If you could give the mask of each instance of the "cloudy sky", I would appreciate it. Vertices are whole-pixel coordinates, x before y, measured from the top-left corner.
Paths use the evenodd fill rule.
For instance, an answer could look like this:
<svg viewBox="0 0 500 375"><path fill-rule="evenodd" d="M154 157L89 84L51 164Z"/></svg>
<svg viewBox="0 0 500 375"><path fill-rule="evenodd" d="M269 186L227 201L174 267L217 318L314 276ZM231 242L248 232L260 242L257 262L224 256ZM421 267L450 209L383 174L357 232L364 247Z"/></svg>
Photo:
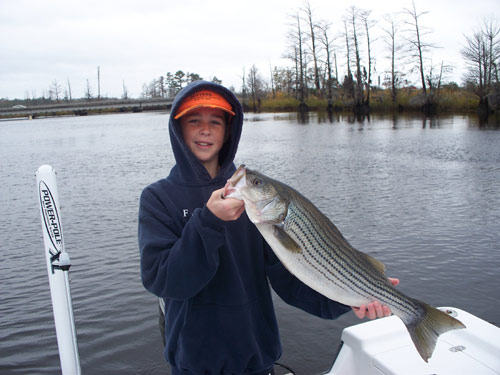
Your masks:
<svg viewBox="0 0 500 375"><path fill-rule="evenodd" d="M131 97L140 97L142 85L168 72L183 71L197 73L206 79L216 76L227 86L241 87L241 77L254 63L265 79L269 78L270 66L290 66L291 62L283 58L287 44L287 32L290 28L290 16L305 4L305 0L176 0L0 0L0 98L20 98L43 95L55 80L65 89L69 80L73 97L83 97L88 80L93 94L97 95L97 67L100 67L102 96L122 97L124 82ZM443 61L455 69L449 79L460 82L464 66L459 52L464 43L464 36L478 28L483 19L492 16L500 22L500 6L497 0L415 0L417 12L430 11L418 21L433 31L425 39L441 47L432 52L433 63L437 65ZM332 22L332 36L343 29L342 18L351 5L372 11L372 18L378 21L372 32L371 39L381 34L382 18L385 13L396 13L411 7L411 0L354 0L343 2L332 0L309 0L315 18ZM381 37L375 41L377 74L381 74L387 62L382 47L384 42ZM341 74L345 68L344 43L339 39L338 46L339 69Z"/></svg>

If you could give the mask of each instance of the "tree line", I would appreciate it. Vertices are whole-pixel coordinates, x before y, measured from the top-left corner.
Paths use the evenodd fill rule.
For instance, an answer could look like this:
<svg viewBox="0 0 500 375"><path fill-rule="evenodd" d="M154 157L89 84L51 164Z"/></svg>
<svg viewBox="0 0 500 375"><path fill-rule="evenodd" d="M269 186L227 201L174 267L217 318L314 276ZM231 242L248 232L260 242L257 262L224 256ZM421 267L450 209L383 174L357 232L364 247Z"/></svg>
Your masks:
<svg viewBox="0 0 500 375"><path fill-rule="evenodd" d="M237 92L246 108L257 111L263 98L287 97L296 99L300 110L307 110L309 98L318 98L326 101L326 109L331 110L340 102L354 111L362 114L370 111L373 90L384 90L389 93L393 107L399 106L401 93L408 87L412 87L420 92L411 99L426 112L433 112L439 102L443 87L458 87L457 83L447 81L452 69L451 62L434 60L433 52L439 47L430 40L433 32L426 24L427 11L420 11L413 1L411 6L391 14L387 14L380 20L374 19L371 11L352 6L346 9L341 21L337 24L318 18L315 10L307 3L290 13L287 39L288 43L282 55L291 62L288 66L269 66L268 80L263 78L262 70L253 65L241 75L241 88ZM488 111L490 107L500 107L500 86L498 72L500 60L500 26L495 19L484 20L473 34L465 37L461 55L467 65L467 73L463 80L465 88L477 95L481 108ZM200 78L199 75L177 71L143 85L143 97L174 96L185 84ZM385 70L377 71L376 66L382 64L386 66Z"/></svg>
<svg viewBox="0 0 500 375"><path fill-rule="evenodd" d="M479 107L482 112L489 112L492 107L500 108L499 62L500 64L500 43L499 38L500 32L500 28L496 22L490 20L484 22L472 35L466 36L466 42L461 51L461 53L468 66L467 74L465 78L465 85L479 97Z"/></svg>
<svg viewBox="0 0 500 375"><path fill-rule="evenodd" d="M179 70L174 73L168 72L164 75L152 80L148 83L144 83L142 86L141 95L142 98L172 98L186 85L192 82L204 79L198 73L185 73L181 70ZM208 80L212 82L222 84L222 81L215 76Z"/></svg>
<svg viewBox="0 0 500 375"><path fill-rule="evenodd" d="M439 102L443 86L459 87L455 82L449 82L448 77L453 69L449 61L435 61L433 54L439 47L431 42L432 31L426 24L427 11L420 11L414 1L410 6L376 20L371 11L353 6L347 8L337 24L320 18L308 2L290 13L286 45L283 49L283 56L291 63L284 66L269 66L264 78L263 70L254 64L248 69L243 68L240 88L229 87L242 98L243 106L251 110L258 110L263 99L292 98L297 102L300 110L307 110L311 98L317 98L325 102L326 109L331 110L343 102L343 108L350 108L357 113L368 113L372 105L374 91L384 90L389 96L393 107L401 106L401 96L410 87L419 92L411 99L425 111L432 112ZM497 19L484 20L470 35L464 35L464 43L460 52L468 70L463 80L463 88L477 96L480 108L487 112L492 108L500 108L500 87L498 69L500 61L500 27ZM198 74L178 70L174 73L169 72L142 85L141 98L172 97L186 84L203 78ZM69 80L64 87L55 79L43 98L50 101L73 100ZM88 100L96 98L88 81L84 97ZM122 99L129 99L128 89L123 81ZM210 81L222 83L217 77L211 77ZM100 83L96 97L100 99ZM385 67L377 71L377 66Z"/></svg>
<svg viewBox="0 0 500 375"><path fill-rule="evenodd" d="M327 99L327 109L332 110L335 101L341 98L344 103L349 103L355 113L363 113L370 110L371 93L374 88L384 88L389 91L393 105L398 105L401 89L418 83L421 93L415 100L419 101L423 110L432 112L439 101L440 92L452 70L450 62L442 61L436 62L433 58L433 52L440 47L432 43L431 37L432 31L425 23L428 11L420 11L413 1L411 6L393 14L387 14L380 20L374 19L371 11L352 6L347 8L339 24L319 19L309 3L295 10L290 18L287 49L284 54L291 62L291 67L276 68L272 71L270 84L272 95L279 91L295 97L303 108L307 108L306 99L311 96ZM493 106L500 107L500 86L498 74L498 66L500 62L500 27L496 19L485 20L471 36L465 36L464 47L460 52L467 65L467 74L463 79L465 86L479 97L480 105L486 108ZM383 62L387 68L382 71L376 71L377 62ZM247 78L255 77L255 66ZM339 74L339 66L343 67L343 74ZM261 83L253 87L266 87ZM251 84L248 89L254 94ZM375 44L382 48L374 49ZM375 56L374 50L380 55Z"/></svg>

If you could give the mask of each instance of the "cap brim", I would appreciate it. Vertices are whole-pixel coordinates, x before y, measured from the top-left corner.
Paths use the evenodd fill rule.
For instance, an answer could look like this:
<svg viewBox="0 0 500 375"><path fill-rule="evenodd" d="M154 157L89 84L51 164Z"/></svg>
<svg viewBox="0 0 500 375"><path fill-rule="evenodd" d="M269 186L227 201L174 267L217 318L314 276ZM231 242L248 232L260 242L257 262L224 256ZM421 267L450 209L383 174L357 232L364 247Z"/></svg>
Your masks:
<svg viewBox="0 0 500 375"><path fill-rule="evenodd" d="M201 105L196 105L188 108L177 114L174 117L176 120L191 111L198 108L214 108L222 110L232 115L233 117L236 113L232 111L217 105L203 104L199 104Z"/></svg>

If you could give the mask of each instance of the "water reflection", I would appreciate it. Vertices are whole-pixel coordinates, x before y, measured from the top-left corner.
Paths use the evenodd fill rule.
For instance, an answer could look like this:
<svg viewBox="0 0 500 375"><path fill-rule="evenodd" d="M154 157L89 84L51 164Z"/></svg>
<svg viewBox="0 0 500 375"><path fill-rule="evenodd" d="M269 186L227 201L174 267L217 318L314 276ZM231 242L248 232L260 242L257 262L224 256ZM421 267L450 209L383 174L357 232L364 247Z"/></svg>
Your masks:
<svg viewBox="0 0 500 375"><path fill-rule="evenodd" d="M474 116L469 116L468 118L469 122L469 126L473 127L477 127L483 130L500 130L500 114L496 113L498 114L486 116L482 116L478 114Z"/></svg>
<svg viewBox="0 0 500 375"><path fill-rule="evenodd" d="M245 122L278 121L288 121L304 125L311 124L331 124L336 123L365 125L382 121L386 123L390 122L393 129L397 129L417 126L419 122L422 129L438 129L444 126L452 126L457 119L461 127L464 122L469 127L484 130L500 130L500 115L494 116L490 116L486 119L476 114L444 114L432 116L428 116L423 114L401 113L397 112L380 114L356 115L349 112L340 112L336 111L330 112L325 111L315 112L310 111L308 112L261 113L249 113L245 114Z"/></svg>

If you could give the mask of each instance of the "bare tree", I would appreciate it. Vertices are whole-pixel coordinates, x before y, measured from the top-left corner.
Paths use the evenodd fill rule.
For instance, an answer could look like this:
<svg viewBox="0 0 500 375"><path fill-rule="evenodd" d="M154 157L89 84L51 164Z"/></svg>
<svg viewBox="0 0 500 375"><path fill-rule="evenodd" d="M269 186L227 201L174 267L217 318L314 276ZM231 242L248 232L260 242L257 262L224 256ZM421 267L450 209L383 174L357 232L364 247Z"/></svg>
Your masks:
<svg viewBox="0 0 500 375"><path fill-rule="evenodd" d="M370 29L374 24L370 17L371 11L361 11L361 18L365 28L365 33L367 46L368 66L368 70L366 80L366 99L365 104L369 106L370 100L370 96L372 80L371 76L372 72L372 62L371 51L370 32L369 34Z"/></svg>
<svg viewBox="0 0 500 375"><path fill-rule="evenodd" d="M347 66L348 76L352 75L351 71L351 67L350 54L351 52L349 40L349 34L347 25L347 21L348 20L344 19L344 33L346 45L346 50Z"/></svg>
<svg viewBox="0 0 500 375"><path fill-rule="evenodd" d="M442 86L443 80L445 79L445 75L453 69L449 66L444 64L444 61L442 61L439 67L439 73L434 74L435 67L431 66L429 73L426 78L431 96L439 97L440 90Z"/></svg>
<svg viewBox="0 0 500 375"><path fill-rule="evenodd" d="M412 1L412 9L405 8L403 12L410 16L410 20L405 22L410 28L408 31L409 35L406 39L409 44L409 51L413 59L417 61L423 93L427 95L426 76L424 61L424 55L432 49L437 47L435 45L424 41L423 38L431 33L430 29L423 27L419 22L422 16L426 15L429 11L421 12L419 13L416 9L415 2Z"/></svg>
<svg viewBox="0 0 500 375"><path fill-rule="evenodd" d="M246 110L248 106L248 88L246 83L246 79L245 68L243 68L243 73L240 77L242 80L241 95L242 101L241 99L242 105L244 110Z"/></svg>
<svg viewBox="0 0 500 375"><path fill-rule="evenodd" d="M399 54L402 49L401 45L397 42L397 38L399 34L399 25L397 21L392 15L388 14L383 18L386 22L386 26L383 30L386 36L384 39L386 47L389 52L389 57L391 62L390 75L388 80L386 80L386 85L390 88L391 96L393 104L397 104L397 90L400 83L401 78L401 74L396 68L396 64L399 59Z"/></svg>
<svg viewBox="0 0 500 375"><path fill-rule="evenodd" d="M325 60L326 66L326 72L327 80L326 78L327 94L327 108L330 112L333 108L333 85L338 83L338 78L336 73L335 82L332 73L332 51L335 59L335 53L333 50L332 41L329 36L329 31L332 24L325 22L323 22L318 25L318 29L320 30L320 35L319 39L323 47L326 56ZM337 70L336 67L336 61L335 62L335 70Z"/></svg>
<svg viewBox="0 0 500 375"><path fill-rule="evenodd" d="M122 88L123 90L122 95L122 99L123 99L127 100L128 98L128 90L125 84L125 82L123 79L122 84Z"/></svg>
<svg viewBox="0 0 500 375"><path fill-rule="evenodd" d="M61 93L61 87L57 80L55 78L49 89L49 93L50 97L51 100L55 100L58 102L59 102Z"/></svg>
<svg viewBox="0 0 500 375"><path fill-rule="evenodd" d="M274 99L276 96L276 94L274 80L275 77L274 76L272 67L271 63L269 63L270 73L270 80L271 84L272 98Z"/></svg>
<svg viewBox="0 0 500 375"><path fill-rule="evenodd" d="M479 31L475 31L471 36L466 36L466 45L461 49L461 54L468 66L467 75L464 79L468 85L476 94L479 98L479 107L487 111L489 106L488 99L488 94L491 92L494 81L498 84L498 65L500 62L500 26L492 20L489 21L483 21L483 26Z"/></svg>
<svg viewBox="0 0 500 375"><path fill-rule="evenodd" d="M142 87L142 90L141 97L146 98L155 98L162 97L162 89L163 91L162 84L163 86L162 78L164 77L159 77L158 79L154 79L148 84L144 83Z"/></svg>
<svg viewBox="0 0 500 375"><path fill-rule="evenodd" d="M353 43L354 53L356 68L356 77L355 104L357 108L362 105L364 101L363 88L363 82L361 65L360 48L359 37L358 33L357 26L358 19L360 15L360 10L354 6L351 6L348 11L348 18L350 26L351 36Z"/></svg>
<svg viewBox="0 0 500 375"><path fill-rule="evenodd" d="M305 105L305 65L304 56L303 41L303 37L301 29L301 24L299 15L297 13L296 20L296 36L297 46L296 50L298 66L299 70L299 96L300 106Z"/></svg>
<svg viewBox="0 0 500 375"><path fill-rule="evenodd" d="M164 76L160 76L158 80L158 84L160 92L160 97L165 98L166 92L165 84L165 80Z"/></svg>
<svg viewBox="0 0 500 375"><path fill-rule="evenodd" d="M314 76L314 86L317 94L321 94L319 66L318 65L318 57L317 44L316 29L318 28L317 24L313 20L313 15L311 7L308 1L305 6L304 11L306 17L306 21L308 28L308 32L307 34L310 45L311 55L313 60Z"/></svg>
<svg viewBox="0 0 500 375"><path fill-rule="evenodd" d="M291 96L293 95L295 87L294 70L287 67L275 67L272 74L276 92L286 93L286 95Z"/></svg>
<svg viewBox="0 0 500 375"><path fill-rule="evenodd" d="M24 96L24 100L27 101L27 102L31 100L30 98L30 94L29 90L26 90Z"/></svg>
<svg viewBox="0 0 500 375"><path fill-rule="evenodd" d="M488 51L488 75L487 85L491 87L495 75L498 84L498 64L500 61L500 41L497 37L499 36L500 32L500 27L497 22L492 19L483 22L483 32L486 36Z"/></svg>
<svg viewBox="0 0 500 375"><path fill-rule="evenodd" d="M143 83L142 85L141 94L141 98L146 99L147 99L149 94L147 93L149 92L148 85L147 83Z"/></svg>
<svg viewBox="0 0 500 375"><path fill-rule="evenodd" d="M293 60L294 66L293 74L294 76L293 82L294 84L294 95L297 100L299 97L300 77L299 73L299 69L298 52L298 48L295 46L292 47L293 53L289 54L289 58Z"/></svg>
<svg viewBox="0 0 500 375"><path fill-rule="evenodd" d="M97 69L97 99L101 99L101 67L98 66Z"/></svg>
<svg viewBox="0 0 500 375"><path fill-rule="evenodd" d="M351 68L351 61L350 57L351 51L349 40L349 35L347 23L347 19L344 19L344 33L346 45L347 69L347 74L344 79L343 84L343 91L347 98L354 98L355 94L354 85L353 86L354 81Z"/></svg>
<svg viewBox="0 0 500 375"><path fill-rule="evenodd" d="M98 94L97 98L99 99L101 98L100 93L100 68L101 67L97 66L97 73L98 89Z"/></svg>
<svg viewBox="0 0 500 375"><path fill-rule="evenodd" d="M247 79L251 97L252 99L252 107L254 112L257 112L257 110L260 110L261 95L263 88L263 81L261 76L256 66L252 65L248 74L248 79Z"/></svg>
<svg viewBox="0 0 500 375"><path fill-rule="evenodd" d="M292 16L290 16L291 20L290 29L287 36L289 44L288 52L284 56L292 60L295 66L295 86L296 98L300 101L299 108L301 110L307 110L305 103L306 86L305 67L304 40L301 24L300 14L296 13Z"/></svg>
<svg viewBox="0 0 500 375"><path fill-rule="evenodd" d="M353 83L350 68L348 66L348 76L345 82L347 88L354 83L354 112L360 113L370 109L364 95L364 87L366 86L368 75L365 68L362 64L361 53L363 32L358 29L359 23L362 18L364 12L355 6L351 6L348 10L345 20L346 42L349 55L349 47L351 48L351 52L354 56L355 74L355 80Z"/></svg>
<svg viewBox="0 0 500 375"><path fill-rule="evenodd" d="M338 72L337 57L336 52L334 50L334 59L335 75L335 79L337 83L338 86L339 80Z"/></svg>
<svg viewBox="0 0 500 375"><path fill-rule="evenodd" d="M68 91L68 97L70 101L72 100L72 96L71 85L68 77L67 81Z"/></svg>
<svg viewBox="0 0 500 375"><path fill-rule="evenodd" d="M92 97L92 93L91 91L90 84L88 78L86 81L87 85L86 83L85 97L87 100L91 100L93 96Z"/></svg>

